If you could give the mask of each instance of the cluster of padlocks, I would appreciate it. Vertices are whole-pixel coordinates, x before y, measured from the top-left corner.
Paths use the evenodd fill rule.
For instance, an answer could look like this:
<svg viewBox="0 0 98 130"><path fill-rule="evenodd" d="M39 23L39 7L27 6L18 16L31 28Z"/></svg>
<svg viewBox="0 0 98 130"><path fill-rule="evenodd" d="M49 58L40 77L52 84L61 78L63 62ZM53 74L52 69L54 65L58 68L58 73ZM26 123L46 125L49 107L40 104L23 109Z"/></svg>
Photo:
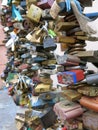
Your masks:
<svg viewBox="0 0 98 130"><path fill-rule="evenodd" d="M95 17L89 14L83 14L84 7L92 6L92 1L90 0L28 0L11 0L5 1L3 0L2 3L1 18L1 22L4 27L4 31L6 35L4 42L7 49L8 62L6 63L6 67L1 77L5 81L8 88L8 93L12 96L14 101L18 106L22 107L22 110L17 112L15 120L16 120L17 128L19 130L81 130L98 130L98 74L93 70L89 70L87 64L89 62L98 67L98 51L91 50L89 51L85 50L86 44L86 40L92 41L97 41L98 39L95 28L92 27L92 22Z"/></svg>

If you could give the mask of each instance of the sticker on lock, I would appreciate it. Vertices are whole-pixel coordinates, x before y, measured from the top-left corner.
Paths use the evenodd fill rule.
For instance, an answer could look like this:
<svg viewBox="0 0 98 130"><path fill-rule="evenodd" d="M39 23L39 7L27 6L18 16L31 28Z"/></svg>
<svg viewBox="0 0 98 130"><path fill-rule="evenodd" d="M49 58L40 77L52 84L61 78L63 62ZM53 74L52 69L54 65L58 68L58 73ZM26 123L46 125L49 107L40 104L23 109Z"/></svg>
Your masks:
<svg viewBox="0 0 98 130"><path fill-rule="evenodd" d="M57 75L58 82L61 84L65 84L68 85L75 84L80 81L84 79L84 74L83 70L70 70L72 71L61 72L60 71Z"/></svg>

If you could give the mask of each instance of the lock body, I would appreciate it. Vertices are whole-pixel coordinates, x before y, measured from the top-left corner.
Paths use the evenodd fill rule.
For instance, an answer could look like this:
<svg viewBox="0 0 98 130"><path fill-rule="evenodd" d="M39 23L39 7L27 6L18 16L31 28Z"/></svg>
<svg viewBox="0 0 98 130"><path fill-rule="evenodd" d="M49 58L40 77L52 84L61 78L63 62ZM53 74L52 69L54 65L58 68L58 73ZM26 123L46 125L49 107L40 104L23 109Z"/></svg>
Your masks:
<svg viewBox="0 0 98 130"><path fill-rule="evenodd" d="M68 85L77 83L78 82L84 79L84 74L83 70L73 70L71 71L59 72L57 75L58 81L59 83Z"/></svg>

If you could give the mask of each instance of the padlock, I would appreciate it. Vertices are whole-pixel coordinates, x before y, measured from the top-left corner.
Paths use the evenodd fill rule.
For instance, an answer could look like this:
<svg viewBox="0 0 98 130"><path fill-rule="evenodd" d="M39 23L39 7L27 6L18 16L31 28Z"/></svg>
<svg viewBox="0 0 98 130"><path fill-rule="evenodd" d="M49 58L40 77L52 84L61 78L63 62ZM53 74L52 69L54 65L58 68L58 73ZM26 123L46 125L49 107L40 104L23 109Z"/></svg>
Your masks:
<svg viewBox="0 0 98 130"><path fill-rule="evenodd" d="M63 65L72 65L70 66L75 65L79 65L81 61L79 57L72 55L66 54L62 56L57 55L55 56L56 58L57 63Z"/></svg>
<svg viewBox="0 0 98 130"><path fill-rule="evenodd" d="M58 72L57 76L58 82L62 84L69 85L74 84L84 79L84 71L82 70L69 70L71 71L59 72Z"/></svg>
<svg viewBox="0 0 98 130"><path fill-rule="evenodd" d="M52 65L57 63L56 60L57 59L50 59L48 60L44 61L43 60L42 65Z"/></svg>
<svg viewBox="0 0 98 130"><path fill-rule="evenodd" d="M82 66L81 65L79 66L73 66L67 67L69 66L65 67L64 66L64 70L70 71L71 70L75 70L79 69L84 70L88 68L89 67L84 66L86 65Z"/></svg>
<svg viewBox="0 0 98 130"><path fill-rule="evenodd" d="M75 44L76 40L74 37L66 36L58 36L57 38L57 42L60 43Z"/></svg>
<svg viewBox="0 0 98 130"><path fill-rule="evenodd" d="M56 114L60 119L64 121L65 120L67 120L75 118L83 114L83 110L81 106L79 106L81 105L67 100L64 101L62 101L55 104L53 109Z"/></svg>
<svg viewBox="0 0 98 130"><path fill-rule="evenodd" d="M41 73L45 73L51 75L58 73L57 72L57 70L55 69L43 69L42 68Z"/></svg>
<svg viewBox="0 0 98 130"><path fill-rule="evenodd" d="M43 93L39 95L39 98L45 101L50 101L56 98L56 94L52 92L46 92L48 93Z"/></svg>
<svg viewBox="0 0 98 130"><path fill-rule="evenodd" d="M44 110L43 111L40 115L39 117L42 125L44 129L45 128L46 129L52 126L56 121L57 117L52 108L51 107Z"/></svg>
<svg viewBox="0 0 98 130"><path fill-rule="evenodd" d="M53 82L51 78L50 79L50 74L44 73L40 73L39 75L39 79L42 83L47 84L52 84Z"/></svg>
<svg viewBox="0 0 98 130"><path fill-rule="evenodd" d="M98 56L98 51L96 50L94 51L78 51L78 53L76 55L82 59L89 62L96 63L97 63L98 59L97 54Z"/></svg>
<svg viewBox="0 0 98 130"><path fill-rule="evenodd" d="M27 17L33 21L34 22L39 23L42 13L42 9L41 9L35 5L33 3L30 7L29 11L28 9Z"/></svg>
<svg viewBox="0 0 98 130"><path fill-rule="evenodd" d="M56 19L58 16L58 14L61 10L60 6L58 5L56 1L54 1L52 5L50 11L50 15L54 18L52 19Z"/></svg>
<svg viewBox="0 0 98 130"><path fill-rule="evenodd" d="M86 41L84 40L93 41L98 41L98 38L97 37L89 36L76 36L74 37L79 40L83 40Z"/></svg>
<svg viewBox="0 0 98 130"><path fill-rule="evenodd" d="M30 68L31 67L27 64L21 64L18 68L21 72L22 70Z"/></svg>
<svg viewBox="0 0 98 130"><path fill-rule="evenodd" d="M85 36L86 34L86 33L82 31L79 31L75 32L75 35L78 36Z"/></svg>
<svg viewBox="0 0 98 130"><path fill-rule="evenodd" d="M42 44L42 37L38 35L41 33L42 32L39 33L40 30L35 30L37 29L34 30L28 34L26 36L26 40L27 38L30 42ZM37 36L36 34L37 32L38 34Z"/></svg>
<svg viewBox="0 0 98 130"><path fill-rule="evenodd" d="M98 128L98 113L96 112L90 111L86 111L88 112L83 113L83 119L82 117L83 121L83 124L84 128L91 130L97 130Z"/></svg>
<svg viewBox="0 0 98 130"><path fill-rule="evenodd" d="M54 51L56 49L57 45L55 43L54 37L53 39L51 36L46 36L45 38L44 36L43 45L44 49L48 51Z"/></svg>
<svg viewBox="0 0 98 130"><path fill-rule="evenodd" d="M49 84L45 84L41 83L36 86L34 91L36 92L34 93L40 93L47 92L51 91L51 85Z"/></svg>
<svg viewBox="0 0 98 130"><path fill-rule="evenodd" d="M26 54L22 54L21 57L23 59L30 58L31 57L30 53L24 53Z"/></svg>
<svg viewBox="0 0 98 130"><path fill-rule="evenodd" d="M33 57L32 60L33 63L40 63L48 60L47 59L47 58L39 56L35 56L37 57Z"/></svg>
<svg viewBox="0 0 98 130"><path fill-rule="evenodd" d="M98 74L97 73L93 74L87 75L83 81L81 81L81 83L94 84L98 84Z"/></svg>
<svg viewBox="0 0 98 130"><path fill-rule="evenodd" d="M63 93L64 96L67 97L68 100L72 101L76 101L80 99L82 95L78 92L74 90L66 89L65 89Z"/></svg>
<svg viewBox="0 0 98 130"><path fill-rule="evenodd" d="M85 107L96 112L98 112L98 96L92 97L86 96L82 96L80 100L80 104Z"/></svg>
<svg viewBox="0 0 98 130"><path fill-rule="evenodd" d="M54 0L40 0L37 2L37 6L41 8L42 9L46 9L51 8L52 4L53 4Z"/></svg>
<svg viewBox="0 0 98 130"><path fill-rule="evenodd" d="M85 42L79 43L79 40L77 43L73 44L68 44L68 47L71 49L68 50L68 54L75 55L82 59L82 58L78 56L78 52L83 52L87 50L85 49L86 43ZM81 42L81 41L80 40L80 42Z"/></svg>
<svg viewBox="0 0 98 130"><path fill-rule="evenodd" d="M94 96L98 96L98 87L96 86L92 86L94 85L90 86L86 87L87 86L78 88L78 90L77 91L82 94L88 96L93 97Z"/></svg>
<svg viewBox="0 0 98 130"><path fill-rule="evenodd" d="M43 70L42 68L41 73L44 73L52 75L52 74L56 74L58 72L63 72L64 70L64 66L60 65L50 65L46 66L43 66Z"/></svg>

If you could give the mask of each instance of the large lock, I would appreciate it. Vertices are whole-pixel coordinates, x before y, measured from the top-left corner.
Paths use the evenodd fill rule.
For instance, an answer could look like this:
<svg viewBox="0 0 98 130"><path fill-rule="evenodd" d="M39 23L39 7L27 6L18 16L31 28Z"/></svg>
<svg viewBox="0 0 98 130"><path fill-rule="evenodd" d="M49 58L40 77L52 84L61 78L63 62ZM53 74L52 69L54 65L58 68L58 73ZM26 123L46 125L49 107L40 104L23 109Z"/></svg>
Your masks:
<svg viewBox="0 0 98 130"><path fill-rule="evenodd" d="M27 17L29 18L34 22L38 23L40 20L42 14L42 10L38 7L36 5L32 4L30 7L29 11L28 9Z"/></svg>
<svg viewBox="0 0 98 130"><path fill-rule="evenodd" d="M64 121L65 120L67 120L75 118L78 116L82 115L83 114L83 110L80 105L80 104L75 103L68 100L64 100L66 101L61 101L55 104L53 109L57 116L59 116L60 119Z"/></svg>

